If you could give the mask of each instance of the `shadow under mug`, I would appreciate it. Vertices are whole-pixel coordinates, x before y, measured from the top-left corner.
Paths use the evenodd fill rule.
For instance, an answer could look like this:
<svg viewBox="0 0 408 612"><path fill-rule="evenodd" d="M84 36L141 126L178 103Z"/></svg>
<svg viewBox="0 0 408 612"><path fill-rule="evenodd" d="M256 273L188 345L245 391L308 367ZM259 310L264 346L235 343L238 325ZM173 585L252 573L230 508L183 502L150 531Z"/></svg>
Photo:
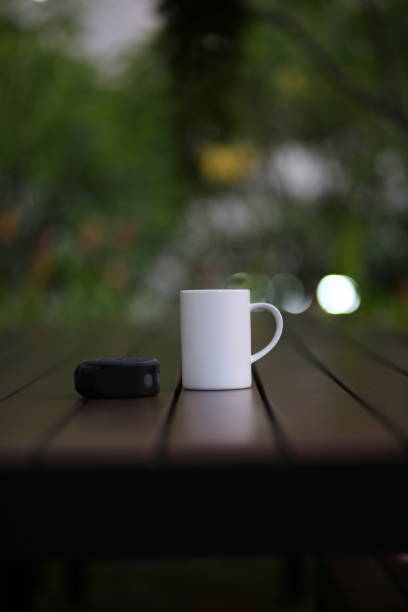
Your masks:
<svg viewBox="0 0 408 612"><path fill-rule="evenodd" d="M281 336L283 328L282 316L276 307L267 303L250 303L250 291L246 289L211 289L209 290L183 290L180 294L182 375L183 386L188 389L207 390L221 390L246 388L252 386L252 376L251 365L274 348ZM264 309L273 315L276 325L274 336L264 348L251 355L251 311Z"/></svg>

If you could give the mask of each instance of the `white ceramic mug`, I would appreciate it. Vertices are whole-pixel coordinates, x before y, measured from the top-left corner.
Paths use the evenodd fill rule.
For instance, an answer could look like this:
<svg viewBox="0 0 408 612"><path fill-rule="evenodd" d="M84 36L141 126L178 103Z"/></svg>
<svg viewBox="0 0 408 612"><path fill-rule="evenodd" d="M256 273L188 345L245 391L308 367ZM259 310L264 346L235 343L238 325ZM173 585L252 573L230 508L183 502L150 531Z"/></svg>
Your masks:
<svg viewBox="0 0 408 612"><path fill-rule="evenodd" d="M184 388L207 390L237 389L251 387L252 381L251 364L267 354L278 342L282 333L283 325L282 316L276 307L267 303L250 303L250 293L248 289L228 289L214 290L181 290L180 308L181 316L182 380ZM260 309L267 310L275 317L276 328L273 339L263 348L251 356L251 324L250 317L251 311Z"/></svg>

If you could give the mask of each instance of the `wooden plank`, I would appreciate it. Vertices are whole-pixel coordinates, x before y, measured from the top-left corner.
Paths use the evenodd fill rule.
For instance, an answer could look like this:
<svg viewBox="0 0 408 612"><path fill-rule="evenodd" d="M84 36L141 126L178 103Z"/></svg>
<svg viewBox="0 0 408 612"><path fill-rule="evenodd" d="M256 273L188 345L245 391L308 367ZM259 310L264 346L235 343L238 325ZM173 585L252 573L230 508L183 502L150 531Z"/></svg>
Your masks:
<svg viewBox="0 0 408 612"><path fill-rule="evenodd" d="M408 603L379 565L371 557L359 557L325 558L324 563L335 587L335 592L331 594L334 601L334 608L340 596L345 605L343 609L352 612L405 612L408 608ZM328 610L332 609L332 601L325 601Z"/></svg>
<svg viewBox="0 0 408 612"><path fill-rule="evenodd" d="M11 341L8 350L8 359L4 355L0 363L0 400L5 400L10 396L46 375L64 359L68 358L75 346L74 339L68 333L44 328L29 330L24 338Z"/></svg>
<svg viewBox="0 0 408 612"><path fill-rule="evenodd" d="M331 373L366 404L367 409L387 427L394 430L406 444L408 439L408 377L401 373L371 358L357 349L345 339L316 322L309 322L309 324L297 332L298 339Z"/></svg>
<svg viewBox="0 0 408 612"><path fill-rule="evenodd" d="M27 333L20 328L8 328L2 330L0 334L0 366L5 362L9 361L11 355L21 351L24 347L25 341L26 343Z"/></svg>
<svg viewBox="0 0 408 612"><path fill-rule="evenodd" d="M75 392L73 381L73 371L78 362L86 358L102 354L106 351L110 354L125 354L129 346L128 334L123 334L116 331L112 338L107 334L96 339L94 334L82 333L83 348L78 347L69 358L62 362L36 381L22 389L17 393L0 403L0 466L26 464L33 460L39 450L58 428L64 425L82 405L81 397Z"/></svg>
<svg viewBox="0 0 408 612"><path fill-rule="evenodd" d="M366 332L358 334L356 339L360 342L362 348L368 356L393 369L408 376L408 344L400 337L395 334L391 335L385 332L374 332L370 333Z"/></svg>
<svg viewBox="0 0 408 612"><path fill-rule="evenodd" d="M111 400L89 400L80 407L66 425L50 442L41 454L41 463L48 467L75 466L111 466L121 464L140 465L155 460L159 451L162 430L165 425L167 416L179 376L179 361L177 351L178 344L175 340L177 327L173 326L167 329L167 323L162 322L154 328L141 330L130 333L132 345L132 355L155 357L159 359L161 366L161 391L157 397Z"/></svg>
<svg viewBox="0 0 408 612"><path fill-rule="evenodd" d="M260 461L269 461L279 456L277 441L270 421L257 389L253 387L248 389L221 391L195 391L183 390L176 407L175 414L170 426L167 457L170 462L191 463L210 463L219 462L223 464Z"/></svg>
<svg viewBox="0 0 408 612"><path fill-rule="evenodd" d="M338 323L336 319L324 317L319 325L326 327L330 335L336 333L355 346L360 352L390 368L395 370L408 376L408 342L406 334L402 329L399 333L396 329L390 329L374 327L372 324L362 324L360 319L356 320L351 317L342 318Z"/></svg>
<svg viewBox="0 0 408 612"><path fill-rule="evenodd" d="M305 459L332 460L341 459L366 460L376 460L399 457L402 453L402 447L398 440L379 423L359 403L312 363L298 353L290 343L286 334L277 347L257 364L266 395L276 416L284 431L294 457Z"/></svg>
<svg viewBox="0 0 408 612"><path fill-rule="evenodd" d="M41 463L50 467L60 467L65 465L90 466L113 466L119 464L138 464L153 461L156 456L158 441L172 397L172 391L163 391L156 397L128 399L90 400L83 405L62 431L58 433L42 454Z"/></svg>
<svg viewBox="0 0 408 612"><path fill-rule="evenodd" d="M16 396L11 397L0 405L0 462L2 466L6 464L13 465L29 462L43 437L64 418L80 406L81 400L74 390L71 374L78 360L74 358L66 362L54 370L45 378L29 387ZM45 388L48 382L57 391L51 390L45 397L40 390Z"/></svg>

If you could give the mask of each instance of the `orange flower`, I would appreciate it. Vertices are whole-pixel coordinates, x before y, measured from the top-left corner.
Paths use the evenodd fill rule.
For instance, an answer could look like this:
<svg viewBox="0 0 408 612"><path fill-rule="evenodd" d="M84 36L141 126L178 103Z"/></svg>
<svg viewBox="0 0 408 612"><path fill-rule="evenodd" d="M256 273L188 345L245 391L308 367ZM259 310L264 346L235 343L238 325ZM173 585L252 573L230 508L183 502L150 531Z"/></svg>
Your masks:
<svg viewBox="0 0 408 612"><path fill-rule="evenodd" d="M122 221L116 224L113 229L112 234L112 241L113 245L119 249L125 250L133 246L136 240L137 236L136 226L135 226L134 222L129 220L130 221Z"/></svg>
<svg viewBox="0 0 408 612"><path fill-rule="evenodd" d="M102 219L97 217L95 217L87 220L80 226L79 231L79 238L82 249L86 251L91 252L97 250L101 244L103 240L104 228L104 223Z"/></svg>
<svg viewBox="0 0 408 612"><path fill-rule="evenodd" d="M5 245L10 243L13 239L17 233L20 222L20 213L15 209L10 208L2 212L0 216L0 242Z"/></svg>
<svg viewBox="0 0 408 612"><path fill-rule="evenodd" d="M404 280L401 280L400 282L397 290L400 301L405 304L408 304L408 281Z"/></svg>
<svg viewBox="0 0 408 612"><path fill-rule="evenodd" d="M34 255L31 265L31 276L38 282L43 285L46 284L51 276L53 269L53 256L51 250L48 248L40 248Z"/></svg>

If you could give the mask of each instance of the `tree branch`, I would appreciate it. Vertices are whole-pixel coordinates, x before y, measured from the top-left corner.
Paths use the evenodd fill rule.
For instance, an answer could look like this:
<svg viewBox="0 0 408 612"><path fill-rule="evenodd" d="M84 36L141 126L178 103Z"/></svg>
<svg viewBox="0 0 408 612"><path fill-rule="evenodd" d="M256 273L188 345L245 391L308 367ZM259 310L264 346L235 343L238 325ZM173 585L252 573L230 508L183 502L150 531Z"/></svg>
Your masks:
<svg viewBox="0 0 408 612"><path fill-rule="evenodd" d="M384 11L375 0L356 0L365 14L367 30L367 35L371 43L379 71L387 97L390 98L390 94L396 98L401 98L400 75L397 69L398 65L398 59L385 19Z"/></svg>
<svg viewBox="0 0 408 612"><path fill-rule="evenodd" d="M253 11L253 16L267 21L290 36L301 46L305 49L328 80L338 89L351 98L357 103L365 108L369 107L379 115L386 118L408 133L408 114L395 97L391 99L385 96L381 92L371 91L362 87L351 78L337 61L308 31L295 17L277 8L260 8Z"/></svg>

